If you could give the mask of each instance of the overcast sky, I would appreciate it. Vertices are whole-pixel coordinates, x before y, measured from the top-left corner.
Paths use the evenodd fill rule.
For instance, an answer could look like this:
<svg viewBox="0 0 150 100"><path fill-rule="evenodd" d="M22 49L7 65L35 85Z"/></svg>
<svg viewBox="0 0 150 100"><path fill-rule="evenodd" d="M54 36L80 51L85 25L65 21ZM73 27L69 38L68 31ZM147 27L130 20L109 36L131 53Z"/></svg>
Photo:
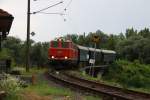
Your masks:
<svg viewBox="0 0 150 100"><path fill-rule="evenodd" d="M126 29L132 27L138 30L140 30L144 28L145 27L149 28L150 26L150 0L72 0L71 4L68 6L64 16L56 15L52 15L40 14L31 15L31 33L33 30L36 34L35 36L30 38L36 41L49 41L55 38L56 37L62 36L66 34L70 34L74 33L81 34L84 32L88 33L90 32L94 32L99 29L104 32L108 34L117 34L121 32L125 32ZM0 0L0 8L5 10L12 14L14 16L14 20L9 35L18 37L25 41L26 37L26 25L27 19L26 15L27 11L27 0ZM35 1L31 0L31 12L33 12L54 4L60 2L61 0L39 0ZM49 13L62 12L63 10L70 1L71 0L62 0L64 3L44 11ZM64 18L66 18L66 21L64 21Z"/></svg>

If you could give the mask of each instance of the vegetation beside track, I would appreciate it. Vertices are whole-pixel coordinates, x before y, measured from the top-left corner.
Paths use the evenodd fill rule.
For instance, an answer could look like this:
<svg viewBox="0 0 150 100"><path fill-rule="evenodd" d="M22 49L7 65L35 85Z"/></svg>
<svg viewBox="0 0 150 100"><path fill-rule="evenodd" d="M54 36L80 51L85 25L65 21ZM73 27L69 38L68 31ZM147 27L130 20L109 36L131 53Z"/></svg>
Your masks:
<svg viewBox="0 0 150 100"><path fill-rule="evenodd" d="M150 65L141 64L137 61L131 62L124 60L119 60L115 62L109 67L109 68L108 72L103 76L99 76L99 74L97 78L92 77L86 74L84 73L86 72L78 72L72 71L71 73L79 77L82 77L87 79L90 80L98 81L102 83L106 84L123 88L125 88L137 91L150 93Z"/></svg>
<svg viewBox="0 0 150 100"><path fill-rule="evenodd" d="M26 91L30 91L35 92L40 95L44 95L42 96L47 95L60 95L61 96L62 95L67 96L68 95L72 95L71 91L69 89L61 88L53 86L50 85L43 75L44 74L39 74L35 77L37 77L36 82L36 84L35 85L31 85L24 90Z"/></svg>
<svg viewBox="0 0 150 100"><path fill-rule="evenodd" d="M109 70L109 73L105 75L107 76L102 77L98 77L100 78L102 82L109 84L126 88L134 89L134 90L150 92L150 81L149 77L150 73L150 65L143 65L146 64L150 64L150 34L150 30L147 28L138 31L132 28L131 29L127 29L125 33L121 33L117 35L113 35L113 34L109 35L97 29L96 34L100 36L101 40L97 45L97 48L102 48L109 49L117 51L118 55L119 53L118 58L122 59L126 59L129 61L118 61L111 66ZM16 37L8 37L6 41L3 41L2 49L0 53L0 58L3 59L11 59L12 63L11 66L13 67L23 65L25 65L25 49L26 41L22 41L22 40ZM49 46L49 42L38 42L38 43L32 40L31 41L31 57L30 61L33 67L34 66L45 66L47 63L47 52L44 52L48 50ZM91 36L95 32L91 32L86 35L86 36L82 35L72 34L71 37L74 43L90 47L93 45L90 40ZM33 72L34 73L36 74L40 73L41 70L32 69L31 68L30 73L25 73L27 72L23 71L23 75L26 76L31 76ZM93 80L99 80L86 75L81 75L83 76ZM138 58L139 62L137 60ZM132 62L127 62L130 61ZM144 64L139 64L142 63ZM33 87L36 88L38 87Z"/></svg>
<svg viewBox="0 0 150 100"><path fill-rule="evenodd" d="M77 100L75 99L82 100L100 100L100 98L98 97L96 97L88 95L87 96L82 94L71 91L69 88L65 88L58 85L54 83L49 82L44 76L43 73L47 70L45 69L41 69L39 70L35 68L31 69L30 72L25 72L25 69L19 68L15 68L21 70L22 77L23 76L31 77L33 73L36 77L36 82L33 86L31 83L27 86L29 87L24 88L20 88L20 90L19 90L12 95L7 96L5 99L6 100Z"/></svg>
<svg viewBox="0 0 150 100"><path fill-rule="evenodd" d="M107 81L110 81L121 84L123 87L128 88L134 89L137 90L146 92L150 92L150 65L141 64L137 61L131 62L123 60L119 60L117 61L113 64L112 65L109 69L108 73L103 77L102 78Z"/></svg>

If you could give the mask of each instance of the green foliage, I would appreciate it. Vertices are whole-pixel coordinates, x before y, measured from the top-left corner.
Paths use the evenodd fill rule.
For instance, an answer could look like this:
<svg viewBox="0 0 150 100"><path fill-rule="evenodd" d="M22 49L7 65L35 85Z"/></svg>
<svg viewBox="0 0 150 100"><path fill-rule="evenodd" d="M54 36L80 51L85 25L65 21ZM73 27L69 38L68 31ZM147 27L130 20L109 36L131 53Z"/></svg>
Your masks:
<svg viewBox="0 0 150 100"><path fill-rule="evenodd" d="M108 80L112 80L118 82L124 86L131 87L142 88L140 87L145 88L146 88L150 87L150 78L149 80L150 74L150 65L148 65L140 64L138 60L136 60L132 63L124 60L119 60L115 62L109 69L109 71L107 75L103 77L105 78L104 79Z"/></svg>
<svg viewBox="0 0 150 100"><path fill-rule="evenodd" d="M149 28L146 28L142 30L139 32L139 35L143 36L145 38L150 38L150 32Z"/></svg>
<svg viewBox="0 0 150 100"><path fill-rule="evenodd" d="M137 34L137 30L134 30L132 27L131 29L127 29L125 34L126 36L126 38L133 37L131 36L136 36Z"/></svg>
<svg viewBox="0 0 150 100"><path fill-rule="evenodd" d="M13 63L13 67L15 65L15 66L18 65L25 65L26 59L26 41L22 41L18 38L14 37L8 37L7 40L3 41L2 46L2 51L0 53L0 59L8 59L8 58L12 59ZM46 64L47 62L47 57L48 59L47 55L48 55L47 53L49 45L49 43L47 42L40 43L42 42L36 43L32 40L30 40L31 48L30 54L31 58L31 61L30 61L32 65L41 66ZM16 63L16 65L14 64Z"/></svg>
<svg viewBox="0 0 150 100"><path fill-rule="evenodd" d="M111 34L109 37L108 41L107 42L107 48L111 50L115 50L116 49L117 37Z"/></svg>
<svg viewBox="0 0 150 100"><path fill-rule="evenodd" d="M34 86L30 86L25 90L28 91L32 91L36 92L40 95L44 95L42 96L47 95L57 95L61 96L59 95L64 96L71 95L71 92L68 90L64 88L52 87L49 86L47 82L43 81L44 82L37 82L39 83Z"/></svg>
<svg viewBox="0 0 150 100"><path fill-rule="evenodd" d="M62 88L57 87L53 86L50 86L48 82L49 81L46 81L44 77L40 76L37 76L38 80L37 78L37 81L35 85L31 85L25 89L25 91L34 92L38 94L38 95L45 96L50 95L61 96L65 96L72 95L72 92L68 89L62 87Z"/></svg>
<svg viewBox="0 0 150 100"><path fill-rule="evenodd" d="M97 43L97 48L108 49L109 49L117 51L117 57L123 59L130 60L128 61L133 61L137 59L142 63L146 64L150 64L150 33L149 28L145 28L139 31L139 32L136 30L132 28L128 28L125 33L121 33L117 35L113 35L111 34L109 35L105 33L100 30L95 31L97 32L84 33L79 35L75 34L67 35L63 36L63 38L71 38L74 43L89 47L94 47L94 43L91 40L92 35L95 34L99 36L100 37L100 41L101 42ZM18 38L14 37L8 37L7 40L3 41L2 46L3 49L0 54L0 58L6 58L11 57L16 64L17 65L25 65L26 59L26 41L22 41ZM48 54L49 42L39 42L37 43L32 40L30 40L31 47L30 56L30 62L32 65L39 66L45 66L47 63Z"/></svg>
<svg viewBox="0 0 150 100"><path fill-rule="evenodd" d="M88 96L84 97L87 99L84 100L103 100L99 97Z"/></svg>
<svg viewBox="0 0 150 100"><path fill-rule="evenodd" d="M11 59L11 66L15 66L16 64L13 57L11 55L10 49L5 48L4 47L0 53L0 59L5 59L3 60L10 59Z"/></svg>
<svg viewBox="0 0 150 100"><path fill-rule="evenodd" d="M9 55L13 58L15 62L20 63L22 62L20 61L21 55L20 57L21 53L20 51L22 47L21 42L22 41L18 38L12 37L8 37L7 40L6 39L3 43L3 46L1 47L6 48L9 50Z"/></svg>
<svg viewBox="0 0 150 100"><path fill-rule="evenodd" d="M48 96L52 97L52 100L56 100L55 99L57 100L58 98L55 97L65 97L65 100L67 99L68 100L76 100L76 93L75 93L68 88L61 87L55 86L56 85L50 82L49 84L49 81L46 79L45 79L43 75L42 76L40 71L40 75L38 71L38 75L36 76L36 80L37 80L35 85L31 85L26 88L21 92L25 93L23 92L28 93L33 93L37 94L37 95L42 97L44 96ZM81 95L82 96L84 100L101 100L100 97L94 97L90 95L87 96ZM61 100L59 99L64 100L64 98L60 98L58 99Z"/></svg>
<svg viewBox="0 0 150 100"><path fill-rule="evenodd" d="M149 53L150 49L150 34L149 36L150 32L149 29L146 28L138 32L132 28L133 29L127 29L126 33L124 34L126 34L126 38L122 38L124 39L118 41L116 45L116 50L119 54L119 57L124 58L127 60L132 61L136 60L137 59L142 63L150 64L150 51Z"/></svg>
<svg viewBox="0 0 150 100"><path fill-rule="evenodd" d="M24 84L24 82L19 80L19 79L16 78L8 74L3 74L3 79L0 80L0 90L5 91L7 95L5 99L6 100L20 100L18 95L16 94L21 90L22 84Z"/></svg>
<svg viewBox="0 0 150 100"><path fill-rule="evenodd" d="M11 55L9 49L4 49L6 48L2 49L2 51L0 53L0 59L7 59L11 57Z"/></svg>
<svg viewBox="0 0 150 100"><path fill-rule="evenodd" d="M39 66L43 66L46 65L48 56L48 53L49 43L45 42L46 43L37 42L39 43L35 43L32 47L31 52L31 61L32 65L35 65L39 67Z"/></svg>
<svg viewBox="0 0 150 100"><path fill-rule="evenodd" d="M9 94L15 93L21 89L21 87L22 81L21 81L18 79L14 77L9 75L10 74L4 74L3 77L4 78L0 80L0 89L4 91Z"/></svg>

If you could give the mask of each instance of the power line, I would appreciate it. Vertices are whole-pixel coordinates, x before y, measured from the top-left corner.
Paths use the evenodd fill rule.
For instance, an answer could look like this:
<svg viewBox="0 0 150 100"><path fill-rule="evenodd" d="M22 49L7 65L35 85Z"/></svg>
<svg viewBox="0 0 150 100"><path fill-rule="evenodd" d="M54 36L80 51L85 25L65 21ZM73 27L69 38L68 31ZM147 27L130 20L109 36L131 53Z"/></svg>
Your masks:
<svg viewBox="0 0 150 100"><path fill-rule="evenodd" d="M64 11L66 11L68 7L69 7L73 0L70 0L66 6L63 10L62 12L58 13L53 13L41 12L55 6L60 4L64 2L62 1L53 5L47 7L35 12L29 14L35 14L39 13L44 14L54 14L61 15L64 21L66 21L66 19L62 16L67 14L64 14ZM36 1L37 0L35 0L35 1Z"/></svg>
<svg viewBox="0 0 150 100"><path fill-rule="evenodd" d="M62 1L60 1L60 2L53 5L51 5L47 7L40 10L36 11L30 14L35 14L48 9L55 6L60 4L64 2Z"/></svg>
<svg viewBox="0 0 150 100"><path fill-rule="evenodd" d="M69 7L73 0L70 0L68 4L66 6L61 13L67 12L66 11L68 7ZM66 17L65 19L62 15L63 20L66 21Z"/></svg>
<svg viewBox="0 0 150 100"><path fill-rule="evenodd" d="M64 11L66 11L68 7L69 7L73 0L70 0L69 2L64 9Z"/></svg>
<svg viewBox="0 0 150 100"><path fill-rule="evenodd" d="M40 12L38 13L47 14L55 14L62 15L66 15L63 13L50 13L44 12Z"/></svg>
<svg viewBox="0 0 150 100"><path fill-rule="evenodd" d="M70 1L65 8L68 8L72 2L74 0L70 0Z"/></svg>

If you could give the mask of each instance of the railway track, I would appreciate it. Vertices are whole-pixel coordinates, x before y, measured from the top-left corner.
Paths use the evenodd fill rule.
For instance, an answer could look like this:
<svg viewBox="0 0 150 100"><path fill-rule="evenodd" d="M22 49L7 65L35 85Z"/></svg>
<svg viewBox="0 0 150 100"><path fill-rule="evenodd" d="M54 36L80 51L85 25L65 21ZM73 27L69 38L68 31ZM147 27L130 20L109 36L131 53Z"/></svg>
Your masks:
<svg viewBox="0 0 150 100"><path fill-rule="evenodd" d="M79 89L84 90L88 92L91 92L98 95L102 96L102 95L111 97L114 100L115 97L115 100L150 100L150 94L149 94L138 92L133 91L120 88L107 85L103 84L93 81L91 81L84 79L76 77L67 73L61 72L47 72L47 74L46 75L52 79L58 82L62 82L60 83L62 84L73 87Z"/></svg>

